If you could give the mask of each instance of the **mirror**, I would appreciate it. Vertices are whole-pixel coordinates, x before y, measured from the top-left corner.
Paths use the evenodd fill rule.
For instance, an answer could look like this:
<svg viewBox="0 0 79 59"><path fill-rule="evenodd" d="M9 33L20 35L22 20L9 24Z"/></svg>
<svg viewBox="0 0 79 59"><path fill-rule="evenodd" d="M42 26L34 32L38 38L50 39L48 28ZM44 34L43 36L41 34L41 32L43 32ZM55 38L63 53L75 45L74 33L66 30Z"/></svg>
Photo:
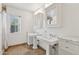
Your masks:
<svg viewBox="0 0 79 59"><path fill-rule="evenodd" d="M59 4L53 4L51 5L45 9L46 13L46 22L45 20L46 24L46 27L60 27L61 25L62 13L62 7L61 6L63 5Z"/></svg>
<svg viewBox="0 0 79 59"><path fill-rule="evenodd" d="M52 9L48 11L47 14L47 24L49 25L53 25L57 24L56 13L55 9Z"/></svg>

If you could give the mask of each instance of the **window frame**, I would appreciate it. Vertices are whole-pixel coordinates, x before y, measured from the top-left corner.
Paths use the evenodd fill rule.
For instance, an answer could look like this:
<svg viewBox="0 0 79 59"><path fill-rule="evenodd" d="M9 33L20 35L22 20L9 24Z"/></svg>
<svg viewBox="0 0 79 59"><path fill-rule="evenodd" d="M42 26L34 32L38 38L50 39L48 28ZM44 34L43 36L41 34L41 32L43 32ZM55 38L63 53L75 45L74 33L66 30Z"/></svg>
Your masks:
<svg viewBox="0 0 79 59"><path fill-rule="evenodd" d="M21 32L21 18L23 17L19 16L18 16L10 14L8 15L10 19L9 18L10 22L10 30L9 28L10 32L11 33ZM18 23L13 25L11 22L12 22L11 18L12 19L11 17L16 17L18 19ZM11 25L15 26L15 31L12 32L11 29ZM18 30L16 30L16 26L18 26ZM15 20L15 22L16 22L16 21Z"/></svg>

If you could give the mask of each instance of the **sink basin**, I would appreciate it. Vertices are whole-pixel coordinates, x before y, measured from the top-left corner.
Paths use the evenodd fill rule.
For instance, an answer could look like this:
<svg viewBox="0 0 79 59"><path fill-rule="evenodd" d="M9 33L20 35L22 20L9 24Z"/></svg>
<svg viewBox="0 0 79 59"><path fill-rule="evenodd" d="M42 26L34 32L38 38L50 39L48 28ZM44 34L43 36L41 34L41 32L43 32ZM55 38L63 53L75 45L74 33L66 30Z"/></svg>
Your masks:
<svg viewBox="0 0 79 59"><path fill-rule="evenodd" d="M45 36L37 36L38 40L42 40L50 44L50 45L55 43L59 40L55 37Z"/></svg>

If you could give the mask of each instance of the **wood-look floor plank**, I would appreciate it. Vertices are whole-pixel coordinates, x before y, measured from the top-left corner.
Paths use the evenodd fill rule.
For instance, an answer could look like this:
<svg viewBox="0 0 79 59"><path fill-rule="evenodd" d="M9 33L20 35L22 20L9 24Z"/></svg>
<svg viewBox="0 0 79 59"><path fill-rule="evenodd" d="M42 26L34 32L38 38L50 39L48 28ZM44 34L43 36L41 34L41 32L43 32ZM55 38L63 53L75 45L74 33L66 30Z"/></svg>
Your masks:
<svg viewBox="0 0 79 59"><path fill-rule="evenodd" d="M28 46L27 44L22 44L20 45L12 46L8 48L5 52L6 55L45 55L45 51L44 50L40 48L34 50L33 51L32 46Z"/></svg>

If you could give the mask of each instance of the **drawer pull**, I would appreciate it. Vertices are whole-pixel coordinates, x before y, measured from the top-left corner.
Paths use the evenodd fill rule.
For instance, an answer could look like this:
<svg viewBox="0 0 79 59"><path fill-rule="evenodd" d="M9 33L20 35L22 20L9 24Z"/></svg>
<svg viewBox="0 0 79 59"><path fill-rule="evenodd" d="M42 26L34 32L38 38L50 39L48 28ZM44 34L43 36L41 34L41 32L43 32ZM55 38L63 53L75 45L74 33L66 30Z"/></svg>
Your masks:
<svg viewBox="0 0 79 59"><path fill-rule="evenodd" d="M70 47L65 47L68 48Z"/></svg>
<svg viewBox="0 0 79 59"><path fill-rule="evenodd" d="M65 41L68 42L70 41Z"/></svg>

